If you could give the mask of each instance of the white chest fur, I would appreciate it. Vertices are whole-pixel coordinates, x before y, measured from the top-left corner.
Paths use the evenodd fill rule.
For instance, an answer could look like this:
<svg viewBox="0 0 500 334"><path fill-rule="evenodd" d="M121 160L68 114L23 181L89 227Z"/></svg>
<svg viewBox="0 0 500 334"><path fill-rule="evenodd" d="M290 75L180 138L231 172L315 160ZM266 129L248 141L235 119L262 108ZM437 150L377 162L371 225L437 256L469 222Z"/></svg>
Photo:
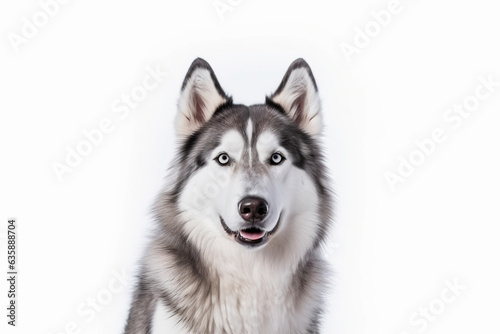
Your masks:
<svg viewBox="0 0 500 334"><path fill-rule="evenodd" d="M244 280L240 277L225 277L220 279L220 285L214 287L210 294L203 299L198 299L196 304L190 306L199 309L198 321L210 327L210 333L216 334L221 333L243 334L282 333L304 333L310 320L314 307L306 298L300 303L296 303L294 291L289 291L290 282L282 277L275 277L275 279L262 280L262 275L255 274L247 276ZM153 334L202 334L195 332L191 332L185 329L180 318L169 311L161 301L157 305L153 323ZM195 301L186 299L186 305Z"/></svg>
<svg viewBox="0 0 500 334"><path fill-rule="evenodd" d="M283 231L280 238L275 239L264 249L250 252L228 238L222 238L205 233L200 240L192 239L199 249L205 249L202 253L204 264L209 270L203 278L186 275L182 267L168 265L177 261L171 254L160 254L153 251L150 257L153 278L161 286L161 290L168 292L175 301L176 307L187 312L189 320L181 319L160 303L157 307L154 320L153 334L268 334L304 334L321 304L320 298L322 286L322 272L317 270L307 270L307 285L297 278L305 273L297 270L303 253L311 243L305 243L306 238L301 238L301 242L294 240L293 235L288 235L289 231ZM211 237L216 241L207 244L202 243ZM190 328L199 328L191 333L185 327Z"/></svg>

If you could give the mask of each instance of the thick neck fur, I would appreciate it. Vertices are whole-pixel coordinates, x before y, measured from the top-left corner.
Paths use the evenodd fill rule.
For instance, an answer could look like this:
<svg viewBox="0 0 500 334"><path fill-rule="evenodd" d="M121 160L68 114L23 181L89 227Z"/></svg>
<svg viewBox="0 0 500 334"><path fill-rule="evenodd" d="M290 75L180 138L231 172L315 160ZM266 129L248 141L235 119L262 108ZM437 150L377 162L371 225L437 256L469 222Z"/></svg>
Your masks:
<svg viewBox="0 0 500 334"><path fill-rule="evenodd" d="M209 233L191 228L189 236L184 233L186 225L192 224L196 226L195 221L181 223L178 219L176 224L184 224L184 228L178 230L179 234L174 233L162 234L154 240L148 259L149 268L156 268L154 272L149 272L158 290L163 291L161 299L172 315L182 322L187 333L309 333L310 321L319 308L320 291L316 291L316 285L323 281L320 261L316 256L316 250L312 249L313 239L306 245L298 239L294 240L293 235L285 235L261 249L248 249L216 231ZM177 238L177 242L172 243L172 238Z"/></svg>

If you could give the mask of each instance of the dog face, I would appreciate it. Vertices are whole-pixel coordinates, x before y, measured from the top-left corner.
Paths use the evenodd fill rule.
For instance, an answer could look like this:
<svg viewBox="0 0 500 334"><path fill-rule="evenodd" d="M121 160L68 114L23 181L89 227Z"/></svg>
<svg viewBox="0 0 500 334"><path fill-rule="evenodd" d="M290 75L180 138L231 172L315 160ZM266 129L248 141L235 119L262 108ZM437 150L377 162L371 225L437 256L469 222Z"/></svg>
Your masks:
<svg viewBox="0 0 500 334"><path fill-rule="evenodd" d="M203 59L197 59L192 64L183 83L178 105L176 129L181 142L172 196L185 220L184 231L199 242L216 242L222 238L250 248L261 248L280 234L289 234L287 239L303 238L311 242L313 237L318 234L319 206L318 196L325 191L320 175L324 174L316 138L321 130L320 105L315 82L309 67L304 60L299 59L292 63L275 93L268 97L265 104L248 106L233 104L231 99L222 89L211 67Z"/></svg>

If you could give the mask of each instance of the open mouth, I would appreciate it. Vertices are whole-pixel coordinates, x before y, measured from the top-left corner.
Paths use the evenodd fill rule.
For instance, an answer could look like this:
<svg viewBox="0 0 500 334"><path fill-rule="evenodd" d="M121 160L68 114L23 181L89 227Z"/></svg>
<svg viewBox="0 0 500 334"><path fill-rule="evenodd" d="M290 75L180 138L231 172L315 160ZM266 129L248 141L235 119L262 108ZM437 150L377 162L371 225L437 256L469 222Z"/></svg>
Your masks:
<svg viewBox="0 0 500 334"><path fill-rule="evenodd" d="M222 217L219 218L224 229L229 235L234 236L236 240L241 244L252 247L259 246L265 244L268 240L269 236L276 232L280 224L281 218L281 213L275 226L272 231L266 231L258 227L254 226L246 228L241 229L237 231L232 231L226 224Z"/></svg>

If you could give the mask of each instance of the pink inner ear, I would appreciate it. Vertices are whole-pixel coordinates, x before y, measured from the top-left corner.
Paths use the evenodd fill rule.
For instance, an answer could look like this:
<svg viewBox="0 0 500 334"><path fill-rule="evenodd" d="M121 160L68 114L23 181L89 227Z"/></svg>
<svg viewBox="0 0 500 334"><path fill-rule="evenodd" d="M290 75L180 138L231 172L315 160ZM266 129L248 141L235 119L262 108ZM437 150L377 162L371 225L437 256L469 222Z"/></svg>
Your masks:
<svg viewBox="0 0 500 334"><path fill-rule="evenodd" d="M219 106L231 100L222 91L211 69L206 67L208 64L206 66L197 68L189 71L188 75L185 80L183 88L179 99L178 106L179 110L177 118L176 125L178 135L185 136L190 135L206 122L207 122Z"/></svg>
<svg viewBox="0 0 500 334"><path fill-rule="evenodd" d="M312 135L318 134L321 130L321 120L318 116L321 108L315 79L309 66L305 60L299 58L290 65L275 93L271 95L270 99L273 103L278 104L293 121L304 131Z"/></svg>
<svg viewBox="0 0 500 334"><path fill-rule="evenodd" d="M296 110L295 111L294 115L292 116L295 122L302 124L306 123L307 119L306 112L307 111L303 109L306 108L306 93L305 91L301 93L303 94L298 95L292 104L292 109Z"/></svg>
<svg viewBox="0 0 500 334"><path fill-rule="evenodd" d="M201 123L205 122L206 114L205 116L205 111L206 105L203 100L199 93L198 94L195 90L191 95L191 99L193 104L194 113L193 117L196 122Z"/></svg>

